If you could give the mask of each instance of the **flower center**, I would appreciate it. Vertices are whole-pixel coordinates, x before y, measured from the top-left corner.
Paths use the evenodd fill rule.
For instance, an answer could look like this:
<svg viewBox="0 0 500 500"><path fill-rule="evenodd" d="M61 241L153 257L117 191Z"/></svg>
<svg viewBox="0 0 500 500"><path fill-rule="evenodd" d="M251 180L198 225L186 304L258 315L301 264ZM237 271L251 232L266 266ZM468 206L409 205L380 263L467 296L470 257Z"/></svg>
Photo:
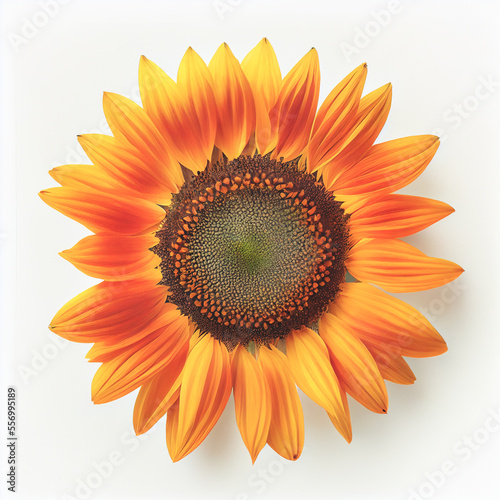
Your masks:
<svg viewBox="0 0 500 500"><path fill-rule="evenodd" d="M248 274L257 274L265 269L267 264L271 262L272 252L269 243L271 243L265 232L245 234L238 234L238 229L234 236L236 236L233 246L228 249L231 255L231 259L235 261L237 267L239 267Z"/></svg>
<svg viewBox="0 0 500 500"><path fill-rule="evenodd" d="M260 344L285 336L292 330L315 322L336 294L339 286L345 279L345 257L348 246L347 218L337 201L312 176L299 171L296 162L283 163L260 156L242 156L225 164L217 164L188 181L173 198L157 235L161 242L152 250L161 257L162 284L168 286L171 292L169 299L196 323L199 329L222 341L230 348L240 343L247 345L251 340Z"/></svg>

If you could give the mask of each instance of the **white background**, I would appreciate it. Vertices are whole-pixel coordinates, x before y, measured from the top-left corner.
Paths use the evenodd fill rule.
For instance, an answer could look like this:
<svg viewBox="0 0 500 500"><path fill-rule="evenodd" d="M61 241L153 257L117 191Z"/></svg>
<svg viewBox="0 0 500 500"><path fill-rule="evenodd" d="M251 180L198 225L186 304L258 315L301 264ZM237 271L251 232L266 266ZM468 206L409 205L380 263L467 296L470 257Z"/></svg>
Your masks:
<svg viewBox="0 0 500 500"><path fill-rule="evenodd" d="M245 500L305 498L354 500L499 499L498 469L500 461L500 433L498 293L499 137L500 69L498 64L500 3L495 1L270 1L232 0L210 1L93 1L85 0L3 1L2 6L2 148L2 242L2 409L8 384L18 387L18 495L21 499L124 499L133 498ZM431 165L405 192L440 199L455 207L456 213L408 240L429 254L456 261L467 270L455 285L403 297L426 314L448 342L449 352L439 358L408 360L418 379L412 387L387 383L391 404L387 415L375 415L351 400L354 439L350 446L338 435L323 410L303 396L306 430L305 450L297 463L285 462L267 447L253 467L236 428L232 399L214 431L196 451L175 465L166 451L164 419L143 439L134 438L131 421L135 394L105 405L92 405L89 385L97 367L83 358L90 346L61 342L46 329L53 315L65 302L94 283L57 255L87 234L86 230L40 202L36 192L55 185L46 171L64 163L87 163L75 135L87 132L107 132L101 107L103 89L137 98L137 71L140 54L145 54L175 78L179 61L189 44L208 62L220 43L227 42L239 60L265 35L273 43L284 75L313 45L319 52L322 74L322 100L336 83L361 62L368 62L367 92L391 81L394 87L392 111L379 140L432 132L442 136L442 145ZM2 496L10 497L5 482L6 460L2 454ZM95 468L114 457L113 470ZM1 451L5 453L5 422L3 414Z"/></svg>

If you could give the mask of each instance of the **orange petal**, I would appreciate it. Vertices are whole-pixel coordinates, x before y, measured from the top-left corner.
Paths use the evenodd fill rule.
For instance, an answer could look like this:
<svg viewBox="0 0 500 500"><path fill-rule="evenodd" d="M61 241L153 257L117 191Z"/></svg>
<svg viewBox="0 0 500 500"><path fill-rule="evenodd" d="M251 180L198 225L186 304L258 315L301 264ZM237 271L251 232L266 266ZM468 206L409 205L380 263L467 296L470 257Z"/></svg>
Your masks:
<svg viewBox="0 0 500 500"><path fill-rule="evenodd" d="M289 460L297 460L302 452L304 441L304 426L302 409L297 390L288 366L287 357L272 345L270 349L264 347L260 349L258 361L262 368L269 388L272 407L271 420L267 442L279 455Z"/></svg>
<svg viewBox="0 0 500 500"><path fill-rule="evenodd" d="M161 273L157 267L161 262L161 258L148 249L158 244L158 239L153 235L135 236L109 235L92 235L83 239L73 247L60 253L60 255L86 274L93 277L110 281L121 281L149 275L156 276L157 282L161 281Z"/></svg>
<svg viewBox="0 0 500 500"><path fill-rule="evenodd" d="M184 98L182 92L177 88L177 84L160 68L142 55L139 67L139 86L144 109L161 133L172 153L181 164L195 172L204 170L207 162L207 157L199 141L199 135L192 123L184 105Z"/></svg>
<svg viewBox="0 0 500 500"><path fill-rule="evenodd" d="M200 338L189 354L183 370L178 408L171 408L168 414L167 423L167 445L172 460L176 462L192 452L205 438L216 424L226 405L231 392L231 370L228 351L224 345L207 334Z"/></svg>
<svg viewBox="0 0 500 500"><path fill-rule="evenodd" d="M386 349L381 349L375 345L369 343L365 341L365 344L376 362L382 376L385 379L392 382L406 385L413 384L416 378L412 371L402 356L398 355L391 349L391 345L387 345Z"/></svg>
<svg viewBox="0 0 500 500"><path fill-rule="evenodd" d="M337 197L343 198L347 196L377 193L390 193L398 190L414 181L425 169L433 157L439 146L439 138L431 135L422 135L403 138L373 145L362 159L351 168L343 171L333 183L331 187Z"/></svg>
<svg viewBox="0 0 500 500"><path fill-rule="evenodd" d="M176 160L169 150L169 146L152 121L141 107L131 100L117 94L105 92L103 98L103 107L107 122L115 138L125 145L131 145L146 161L163 166L163 171L172 176L178 185L182 183L181 173Z"/></svg>
<svg viewBox="0 0 500 500"><path fill-rule="evenodd" d="M184 105L189 115L202 149L206 157L210 160L214 144L217 128L217 111L213 89L213 81L210 73L205 63L195 51L190 47L186 52L180 63L177 78L178 89L182 93L184 100Z"/></svg>
<svg viewBox="0 0 500 500"><path fill-rule="evenodd" d="M58 311L50 326L53 332L66 339L77 342L93 342L125 334L131 334L143 329L163 309L168 291L166 287L156 285L156 281L145 279L120 282L102 282L77 295Z"/></svg>
<svg viewBox="0 0 500 500"><path fill-rule="evenodd" d="M283 157L286 162L297 157L307 145L317 108L319 94L320 78L319 61L316 49L311 49L290 71L283 80L283 85L277 102L270 112L272 135L278 133L278 138L276 148L273 154L274 159ZM265 153L270 152L268 147Z"/></svg>
<svg viewBox="0 0 500 500"><path fill-rule="evenodd" d="M350 211L349 226L349 232L358 238L397 238L407 236L422 230L452 213L454 209L445 203L427 198L405 195L386 194L363 199L362 205L354 211Z"/></svg>
<svg viewBox="0 0 500 500"><path fill-rule="evenodd" d="M391 106L392 90L391 84L387 84L365 96L360 102L356 118L352 124L349 131L346 135L340 151L323 167L322 172L324 183L327 188L332 189L333 183L336 177L342 172L356 164L366 153L378 136L385 123Z"/></svg>
<svg viewBox="0 0 500 500"><path fill-rule="evenodd" d="M343 405L338 380L330 362L327 348L318 334L308 328L292 331L286 338L287 357L291 371L296 383L305 394L326 410L335 426L346 440L350 438L349 425Z"/></svg>
<svg viewBox="0 0 500 500"><path fill-rule="evenodd" d="M447 350L446 343L425 317L413 307L401 300L393 297L368 284L360 283L344 283L341 290L329 308L330 312L349 325L360 339L364 342L368 342L385 351L389 350L398 355L417 357L425 357L438 355L443 353Z"/></svg>
<svg viewBox="0 0 500 500"><path fill-rule="evenodd" d="M126 235L134 235L151 229L164 219L165 213L164 209L153 203L142 199L129 197L124 195L113 194L90 188L80 189L65 187L57 187L42 191L39 194L43 201L68 217L82 224L93 232L105 232L120 233Z"/></svg>
<svg viewBox="0 0 500 500"><path fill-rule="evenodd" d="M282 77L277 58L273 49L268 40L264 37L254 49L248 53L241 63L241 67L247 78L253 92L256 109L256 127L255 134L257 150L261 153L265 151L267 147L274 148L276 140L276 130L274 136L271 133L271 122L269 117L269 113L277 101L282 85Z"/></svg>
<svg viewBox="0 0 500 500"><path fill-rule="evenodd" d="M115 178L110 175L105 170L94 165L86 165L70 164L53 168L49 172L52 178L63 186L68 187L80 188L89 187L95 189L110 191L120 191L122 194L124 186ZM126 194L131 194L127 192Z"/></svg>
<svg viewBox="0 0 500 500"><path fill-rule="evenodd" d="M96 373L92 382L92 399L94 403L99 404L115 400L133 391L170 364L180 352L184 352L184 356L187 355L189 343L189 330L187 318L179 314L178 319L163 325L146 337L140 342L131 346L124 352L110 361L102 364Z"/></svg>
<svg viewBox="0 0 500 500"><path fill-rule="evenodd" d="M133 101L123 96L108 92L104 92L103 97L103 107L106 118L114 137L115 137L125 144L129 144L144 155L153 155L160 158L168 158L168 151L164 139L152 121L141 107Z"/></svg>
<svg viewBox="0 0 500 500"><path fill-rule="evenodd" d="M347 270L358 280L375 284L390 292L411 292L425 290L441 286L457 278L464 271L461 267L450 261L438 258L429 257L411 245L399 240L374 239L369 241L363 241L352 248L346 261Z"/></svg>
<svg viewBox="0 0 500 500"><path fill-rule="evenodd" d="M85 134L78 137L79 142L87 155L96 166L102 168L110 177L121 185L125 194L145 197L149 200L159 204L165 204L171 199L171 193L176 192L183 181L180 166L177 162L168 167L158 159L142 155L131 146L121 143L117 138L98 134ZM78 181L88 186L89 181L79 176Z"/></svg>
<svg viewBox="0 0 500 500"><path fill-rule="evenodd" d="M236 419L243 441L249 452L254 463L258 455L266 443L271 419L271 402L269 392L261 366L249 352L242 346L238 346L231 355L231 360Z"/></svg>
<svg viewBox="0 0 500 500"><path fill-rule="evenodd" d="M307 167L309 173L321 169L339 153L345 140L345 135L350 129L356 116L367 72L367 64L362 64L353 71L332 90L321 106L315 119L310 141L307 150Z"/></svg>
<svg viewBox="0 0 500 500"><path fill-rule="evenodd" d="M243 150L255 128L256 122L256 111L254 99L250 85L238 61L234 56L227 44L222 44L213 57L208 66L214 82L214 92L217 111L217 130L215 145L231 160L239 156Z"/></svg>
<svg viewBox="0 0 500 500"><path fill-rule="evenodd" d="M345 412L347 425L347 432L343 436L349 444L352 440L352 427L349 408L346 391L342 384L341 379L339 382L339 387L342 400L343 407ZM338 416L327 413L334 427L338 421Z"/></svg>
<svg viewBox="0 0 500 500"><path fill-rule="evenodd" d="M181 379L181 375L187 356L187 350L182 350L177 355L170 363L169 365L152 378L143 384L140 390L135 403L133 417L134 429L137 435L147 432L170 408L178 398L180 391Z"/></svg>
<svg viewBox="0 0 500 500"><path fill-rule="evenodd" d="M162 308L161 312L155 316L155 318L143 325L143 328L139 330L126 331L120 334L111 336L107 338L99 340L95 343L86 355L86 358L91 362L97 362L104 363L112 360L131 349L136 349L137 346L144 345L147 341L147 337L151 338L152 334L166 325L177 322L171 329L172 333L175 326L179 327L185 327L184 323L185 317L180 318L180 314L176 305L169 303L165 303Z"/></svg>
<svg viewBox="0 0 500 500"><path fill-rule="evenodd" d="M347 325L331 314L326 313L320 318L319 327L319 332L328 349L333 367L349 394L371 411L378 413L386 413L388 406L388 397L384 382L376 363L368 350L364 345L352 332Z"/></svg>

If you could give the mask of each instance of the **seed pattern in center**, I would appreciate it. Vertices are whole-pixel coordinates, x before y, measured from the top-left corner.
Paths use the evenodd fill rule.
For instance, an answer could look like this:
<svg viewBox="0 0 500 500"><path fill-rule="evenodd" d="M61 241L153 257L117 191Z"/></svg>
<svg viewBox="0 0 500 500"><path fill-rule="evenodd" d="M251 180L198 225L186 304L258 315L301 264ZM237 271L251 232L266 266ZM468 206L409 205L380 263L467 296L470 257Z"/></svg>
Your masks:
<svg viewBox="0 0 500 500"><path fill-rule="evenodd" d="M348 233L346 227L346 216L331 194L318 185L312 176L300 172L295 164L286 164L266 158L243 156L225 165L219 164L197 176L176 195L159 232L160 244L153 249L162 259L163 284L167 285L173 294L168 298L195 321L202 332L208 332L231 347L253 341L261 343L284 336L292 330L313 323L337 293L339 284L344 281Z"/></svg>

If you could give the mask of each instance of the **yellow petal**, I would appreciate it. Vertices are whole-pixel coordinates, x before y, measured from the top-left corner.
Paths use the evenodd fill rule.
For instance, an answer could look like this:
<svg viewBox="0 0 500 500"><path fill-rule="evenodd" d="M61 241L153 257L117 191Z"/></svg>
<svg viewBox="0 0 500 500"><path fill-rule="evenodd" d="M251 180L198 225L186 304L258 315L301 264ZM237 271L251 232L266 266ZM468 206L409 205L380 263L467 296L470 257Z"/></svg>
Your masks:
<svg viewBox="0 0 500 500"><path fill-rule="evenodd" d="M161 371L155 376L142 385L135 403L133 416L134 428L137 435L147 432L170 408L177 400L179 395L181 382L181 373L187 357L187 350L179 353L166 368Z"/></svg>
<svg viewBox="0 0 500 500"><path fill-rule="evenodd" d="M365 341L364 343L372 355L384 379L395 383L408 385L413 384L416 378L412 371L402 356L396 353L397 347L393 350L391 349L392 345L387 345L385 349L382 349Z"/></svg>
<svg viewBox="0 0 500 500"><path fill-rule="evenodd" d="M271 132L271 122L269 116L271 110L277 101L282 84L282 77L277 58L273 49L268 40L265 37L253 50L248 53L241 63L242 70L245 74L252 89L254 97L256 109L256 126L255 135L257 150L261 153L265 151L267 147L274 147L276 140L276 130L274 136Z"/></svg>
<svg viewBox="0 0 500 500"><path fill-rule="evenodd" d="M381 194L394 192L411 183L423 172L433 157L439 146L439 138L431 135L422 135L403 138L373 145L367 152L365 156L351 168L342 171L332 184L331 189L339 199L345 199L345 197L375 193Z"/></svg>
<svg viewBox="0 0 500 500"><path fill-rule="evenodd" d="M347 425L347 431L343 436L349 444L352 440L352 427L349 408L346 391L343 386L341 381L339 381L339 385L342 402L346 417ZM333 424L334 426L338 421L337 416L328 413L328 416Z"/></svg>
<svg viewBox="0 0 500 500"><path fill-rule="evenodd" d="M269 388L272 407L272 414L267 442L279 455L289 460L297 460L302 452L304 440L304 427L302 407L293 378L289 370L286 356L279 351L272 345L270 349L265 347L261 348L258 361L262 368Z"/></svg>
<svg viewBox="0 0 500 500"><path fill-rule="evenodd" d="M367 64L362 64L353 71L332 90L319 109L315 119L310 141L307 150L307 168L310 173L320 169L335 157L340 151L345 139L345 135L350 129L356 116L367 72Z"/></svg>
<svg viewBox="0 0 500 500"><path fill-rule="evenodd" d="M53 168L49 172L52 178L63 186L68 187L82 188L86 186L95 189L107 190L111 191L116 190L123 192L125 186L106 172L105 170L94 165L88 165L70 164Z"/></svg>
<svg viewBox="0 0 500 500"><path fill-rule="evenodd" d="M139 83L142 102L145 110L160 132L172 153L181 164L195 172L201 171L206 167L207 157L199 140L200 135L194 126L187 111L184 106L183 94L178 88L176 83L160 68L142 55L140 62L139 71Z"/></svg>
<svg viewBox="0 0 500 500"><path fill-rule="evenodd" d="M184 104L200 142L201 147L206 157L210 160L214 144L217 128L217 112L215 98L213 90L213 82L211 74L206 65L199 55L190 47L186 52L180 63L177 79L178 90L183 94Z"/></svg>
<svg viewBox="0 0 500 500"><path fill-rule="evenodd" d="M130 144L143 154L151 154L157 157L163 158L164 157L168 158L168 151L165 141L156 127L143 109L133 101L125 97L109 92L105 92L103 96L103 107L106 118L114 136L126 144Z"/></svg>
<svg viewBox="0 0 500 500"><path fill-rule="evenodd" d="M446 343L425 317L413 307L401 300L387 294L371 285L363 283L344 283L341 290L329 308L331 313L349 325L360 339L373 345L384 351L389 351L399 355L415 357L422 357L435 356L443 353L447 350Z"/></svg>
<svg viewBox="0 0 500 500"><path fill-rule="evenodd" d="M212 429L222 413L230 396L232 384L231 379L231 369L227 348L208 334L199 339L190 352L186 361L182 376L178 407L174 407L169 410L167 420L167 444L170 455L174 462L180 460L199 446Z"/></svg>
<svg viewBox="0 0 500 500"><path fill-rule="evenodd" d="M231 160L239 156L245 147L251 135L255 130L256 118L256 112L254 99L250 85L238 61L232 53L227 44L222 44L213 57L208 66L214 82L214 92L217 111L217 130L215 145Z"/></svg>
<svg viewBox="0 0 500 500"><path fill-rule="evenodd" d="M308 142L318 103L320 79L319 61L316 49L311 49L290 71L284 78L282 88L276 104L270 114L271 119L272 135L278 134L276 149L273 153L274 159L283 157L285 162L294 159L303 151ZM268 147L265 153L270 152Z"/></svg>
<svg viewBox="0 0 500 500"><path fill-rule="evenodd" d="M350 168L362 158L373 144L385 123L391 106L392 90L391 84L387 84L365 96L361 100L356 117L344 139L342 146L336 155L323 167L322 172L324 183L327 188L331 189L337 176L342 172Z"/></svg>
<svg viewBox="0 0 500 500"><path fill-rule="evenodd" d="M97 362L102 363L110 361L118 357L126 351L130 351L131 347L136 348L143 345L147 342L147 338L152 338L157 336L157 331L162 328L175 322L170 328L172 335L179 328L185 328L185 318L179 321L180 312L174 304L166 303L162 307L160 313L151 320L146 322L140 330L134 329L126 330L116 335L111 335L107 338L98 340L86 354L86 358L91 362Z"/></svg>
<svg viewBox="0 0 500 500"><path fill-rule="evenodd" d="M170 323L163 325L146 337L136 345L132 345L111 361L103 363L96 373L92 382L92 399L94 403L99 404L115 400L131 392L169 365L182 350L187 354L189 342L189 330L187 318L178 313L178 318Z"/></svg>
<svg viewBox="0 0 500 500"><path fill-rule="evenodd" d="M335 426L345 439L349 438L350 432L345 410L342 403L342 398L337 377L331 365L327 349L323 341L318 334L308 328L292 331L286 338L287 356L291 371L296 383L305 394L327 411Z"/></svg>
<svg viewBox="0 0 500 500"><path fill-rule="evenodd" d="M144 329L163 309L167 297L168 291L165 286L156 286L157 280L149 278L122 282L103 282L90 288L76 296L61 308L52 320L50 327L53 332L66 339L76 342L93 342L131 334Z"/></svg>
<svg viewBox="0 0 500 500"><path fill-rule="evenodd" d="M251 354L242 346L238 346L233 352L231 358L233 389L235 404L236 419L241 435L254 463L258 455L266 443L271 419L271 402L269 393L261 366Z"/></svg>
<svg viewBox="0 0 500 500"><path fill-rule="evenodd" d="M103 169L111 177L122 185L125 193L143 197L158 204L166 204L171 199L171 194L177 192L183 181L180 165L176 162L166 165L162 160L150 155L143 155L132 146L122 143L114 137L98 134L85 134L78 136L78 141L87 155L96 166ZM84 180L79 183L88 184L88 180Z"/></svg>
<svg viewBox="0 0 500 500"><path fill-rule="evenodd" d="M142 157L153 163L158 163L164 166L163 170L171 176L177 185L182 185L181 171L175 158L170 152L168 144L144 110L133 101L117 94L104 92L103 107L106 118L114 136L125 145L130 145L138 151Z"/></svg>
<svg viewBox="0 0 500 500"><path fill-rule="evenodd" d="M363 344L352 332L349 327L340 320L329 313L325 313L320 319L319 326L319 332L327 347L336 373L350 395L370 410L379 413L386 413L388 406L388 397L383 379L373 358L368 350Z"/></svg>

